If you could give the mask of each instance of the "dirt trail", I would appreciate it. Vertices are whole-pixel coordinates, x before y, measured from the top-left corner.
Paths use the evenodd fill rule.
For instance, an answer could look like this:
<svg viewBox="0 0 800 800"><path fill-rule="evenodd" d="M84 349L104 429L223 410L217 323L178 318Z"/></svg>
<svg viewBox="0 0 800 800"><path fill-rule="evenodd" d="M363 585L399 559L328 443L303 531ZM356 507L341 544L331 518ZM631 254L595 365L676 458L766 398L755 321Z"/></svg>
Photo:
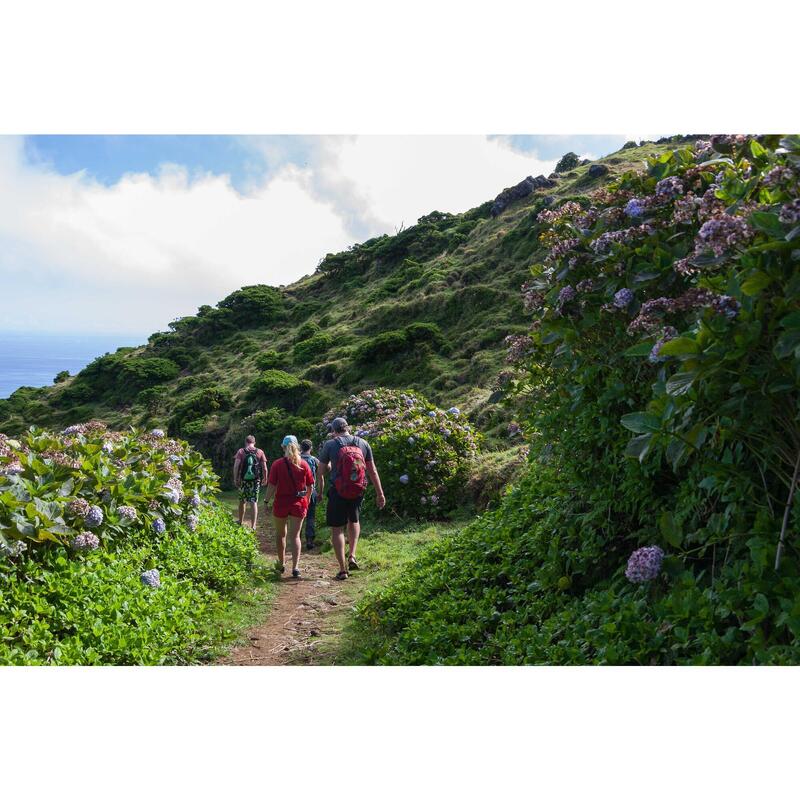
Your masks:
<svg viewBox="0 0 800 800"><path fill-rule="evenodd" d="M335 656L330 650L330 637L338 631L336 619L352 610L353 601L352 580L341 582L333 580L338 570L333 552L320 554L319 547L310 552L303 550L299 566L301 576L299 580L291 578L291 552L287 545L286 574L279 580L274 601L267 620L261 625L247 631L247 643L236 647L218 663L226 665L286 665L335 663ZM276 550L271 515L260 513L257 531L260 548L270 561L275 562Z"/></svg>

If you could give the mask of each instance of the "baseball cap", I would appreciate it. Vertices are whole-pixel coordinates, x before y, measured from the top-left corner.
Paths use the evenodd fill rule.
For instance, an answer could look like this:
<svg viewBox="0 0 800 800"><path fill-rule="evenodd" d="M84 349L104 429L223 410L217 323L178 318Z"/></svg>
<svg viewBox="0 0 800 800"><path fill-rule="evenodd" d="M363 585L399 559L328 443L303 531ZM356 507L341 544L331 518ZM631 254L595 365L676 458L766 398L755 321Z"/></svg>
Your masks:
<svg viewBox="0 0 800 800"><path fill-rule="evenodd" d="M282 447L286 447L290 444L298 444L297 438L293 435L288 435L284 437L282 443Z"/></svg>

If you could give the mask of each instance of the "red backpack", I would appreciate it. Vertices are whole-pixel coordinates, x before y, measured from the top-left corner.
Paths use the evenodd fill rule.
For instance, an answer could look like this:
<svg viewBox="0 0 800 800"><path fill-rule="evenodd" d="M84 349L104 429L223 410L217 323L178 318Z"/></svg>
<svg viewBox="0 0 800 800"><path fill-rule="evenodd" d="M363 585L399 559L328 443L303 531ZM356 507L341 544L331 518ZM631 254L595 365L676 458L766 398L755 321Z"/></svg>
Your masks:
<svg viewBox="0 0 800 800"><path fill-rule="evenodd" d="M339 496L345 499L357 499L363 496L367 486L367 479L364 455L360 447L356 444L344 445L342 440L337 439L340 445L337 461L337 475L334 485Z"/></svg>

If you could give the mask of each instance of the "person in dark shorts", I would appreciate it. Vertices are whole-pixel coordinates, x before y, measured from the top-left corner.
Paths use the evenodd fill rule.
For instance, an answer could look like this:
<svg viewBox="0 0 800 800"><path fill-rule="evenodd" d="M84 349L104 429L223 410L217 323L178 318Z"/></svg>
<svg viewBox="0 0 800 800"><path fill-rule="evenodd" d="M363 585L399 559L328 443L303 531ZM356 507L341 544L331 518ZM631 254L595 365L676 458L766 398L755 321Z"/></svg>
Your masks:
<svg viewBox="0 0 800 800"><path fill-rule="evenodd" d="M319 457L321 475L330 474L326 522L331 528L331 540L339 565L339 572L336 576L336 580L345 580L349 575L349 571L360 568L356 559L356 550L360 532L360 510L368 478L375 488L377 508L383 508L386 502L370 445L359 437L351 435L347 421L339 417L332 421L332 436L324 444ZM346 526L348 535L349 553L346 558L344 531Z"/></svg>
<svg viewBox="0 0 800 800"><path fill-rule="evenodd" d="M234 484L239 490L239 503L238 514L239 524L243 525L246 504L251 506L252 512L252 529L256 527L258 512L259 487L266 485L268 473L266 458L262 450L256 448L256 441L254 435L248 435L245 440L245 446L237 451L234 462L233 473Z"/></svg>
<svg viewBox="0 0 800 800"><path fill-rule="evenodd" d="M300 458L308 464L314 478L314 484L309 501L307 515L305 519L305 529L306 547L309 551L315 547L315 515L317 500L324 490L325 480L319 468L319 460L312 453L312 443L310 439L305 439L300 442Z"/></svg>

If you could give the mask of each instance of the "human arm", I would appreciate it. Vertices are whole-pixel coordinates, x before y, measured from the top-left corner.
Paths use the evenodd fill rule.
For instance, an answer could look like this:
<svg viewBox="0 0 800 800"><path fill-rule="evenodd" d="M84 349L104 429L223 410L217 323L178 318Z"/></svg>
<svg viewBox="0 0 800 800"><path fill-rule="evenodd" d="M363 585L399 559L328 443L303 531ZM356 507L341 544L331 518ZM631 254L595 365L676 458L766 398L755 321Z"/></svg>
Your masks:
<svg viewBox="0 0 800 800"><path fill-rule="evenodd" d="M378 509L382 509L386 503L386 499L383 492L380 478L373 459L365 462L365 470L371 482L375 488L376 494L376 504Z"/></svg>
<svg viewBox="0 0 800 800"><path fill-rule="evenodd" d="M274 462L273 467L269 475L269 479L265 496L265 507L268 507L270 502L275 496L277 489L277 474L275 471L275 466L278 462Z"/></svg>
<svg viewBox="0 0 800 800"><path fill-rule="evenodd" d="M330 462L330 455L327 441L323 446L318 459L317 477L322 481L322 485L324 488L324 476L330 474L331 469Z"/></svg>
<svg viewBox="0 0 800 800"><path fill-rule="evenodd" d="M268 468L268 463L263 451L259 451L261 464L261 472L262 476L261 485L262 487L268 485L268 477L269 473Z"/></svg>
<svg viewBox="0 0 800 800"><path fill-rule="evenodd" d="M238 487L242 484L239 478L240 470L240 464L242 455L242 451L238 450L235 457L233 469L233 480L234 486Z"/></svg>
<svg viewBox="0 0 800 800"><path fill-rule="evenodd" d="M324 493L325 481L321 461L320 463L318 458L317 472L316 475L316 491L318 495L322 495Z"/></svg>

